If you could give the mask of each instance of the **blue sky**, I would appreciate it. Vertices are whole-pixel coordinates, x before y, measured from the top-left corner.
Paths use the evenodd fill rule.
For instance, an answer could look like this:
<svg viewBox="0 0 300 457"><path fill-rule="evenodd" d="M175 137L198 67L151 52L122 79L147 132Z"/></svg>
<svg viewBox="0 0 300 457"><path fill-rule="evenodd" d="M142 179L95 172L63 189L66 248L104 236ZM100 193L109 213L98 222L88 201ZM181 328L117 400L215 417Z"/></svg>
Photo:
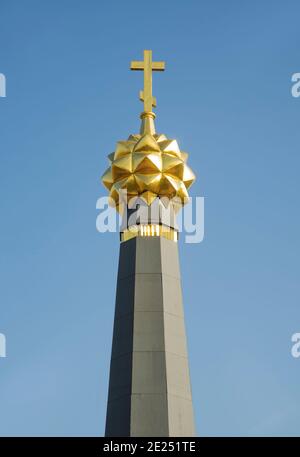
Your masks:
<svg viewBox="0 0 300 457"><path fill-rule="evenodd" d="M190 194L205 196L205 240L197 245L180 243L181 264L194 405L198 435L300 435L300 359L291 358L291 334L300 332L299 237L299 189L300 99L291 97L291 75L300 71L299 38L300 3L296 1L154 1L150 3L137 1L0 1L0 70L7 78L7 98L0 98L0 175L1 197L0 278L0 331L6 335L8 357L0 360L0 435L103 435L104 428L119 243L117 234L99 234L95 228L97 199L106 193L98 180L107 165L106 157L114 148L116 141L138 131L141 106L137 96L142 84L142 74L129 72L129 60L141 58L143 49L153 49L154 59L167 61L166 72L154 75L154 95L158 98L156 129L178 139L181 148L190 153L189 161L198 178Z"/></svg>

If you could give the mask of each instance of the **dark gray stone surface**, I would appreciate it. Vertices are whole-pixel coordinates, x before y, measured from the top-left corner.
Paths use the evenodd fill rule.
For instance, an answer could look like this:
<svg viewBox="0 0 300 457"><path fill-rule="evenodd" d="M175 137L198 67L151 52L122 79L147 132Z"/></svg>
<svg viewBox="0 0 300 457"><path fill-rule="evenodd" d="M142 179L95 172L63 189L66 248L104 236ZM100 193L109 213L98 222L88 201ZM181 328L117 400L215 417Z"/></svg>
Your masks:
<svg viewBox="0 0 300 457"><path fill-rule="evenodd" d="M110 374L106 424L105 436L166 436L191 436L195 434L185 330L177 243L162 237L137 237L121 243L118 276Z"/></svg>

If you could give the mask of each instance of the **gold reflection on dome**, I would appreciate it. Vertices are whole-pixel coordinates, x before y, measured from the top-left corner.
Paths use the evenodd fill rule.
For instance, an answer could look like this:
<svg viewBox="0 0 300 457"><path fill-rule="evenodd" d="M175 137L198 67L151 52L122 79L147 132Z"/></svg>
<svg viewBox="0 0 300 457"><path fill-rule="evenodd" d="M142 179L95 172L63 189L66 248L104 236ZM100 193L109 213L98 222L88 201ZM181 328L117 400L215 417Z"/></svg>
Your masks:
<svg viewBox="0 0 300 457"><path fill-rule="evenodd" d="M139 196L149 205L158 197L167 197L170 199L177 197L184 203L188 196L188 190L195 179L195 175L186 163L187 154L180 151L176 140L169 139L164 135L146 133L137 135L130 135L127 141L119 141L114 153L108 156L110 161L110 165L101 178L105 187L109 190L109 195L118 208L119 202L119 192L122 188L127 191L127 201L134 197Z"/></svg>
<svg viewBox="0 0 300 457"><path fill-rule="evenodd" d="M144 50L144 61L132 61L131 70L142 70L144 74L144 89L139 95L144 104L144 111L141 115L142 122L140 133L131 135L124 141L118 141L115 151L108 156L110 165L101 178L103 183L108 190L111 202L120 211L120 192L127 191L126 204L134 197L141 197L149 206L158 197L174 198L182 204L186 203L188 199L188 190L195 179L195 175L186 163L188 155L180 150L177 141L173 139L168 139L164 134L156 134L154 124L155 115L152 111L152 107L156 105L156 100L152 93L152 71L163 71L165 67L165 62L152 62L152 51Z"/></svg>

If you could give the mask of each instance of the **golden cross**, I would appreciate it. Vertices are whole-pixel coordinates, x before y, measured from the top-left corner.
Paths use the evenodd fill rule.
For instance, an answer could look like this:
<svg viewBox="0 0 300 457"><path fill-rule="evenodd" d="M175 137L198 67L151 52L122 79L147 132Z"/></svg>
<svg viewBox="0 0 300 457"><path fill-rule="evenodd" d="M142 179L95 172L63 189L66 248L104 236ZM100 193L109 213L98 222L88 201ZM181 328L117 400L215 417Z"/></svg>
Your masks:
<svg viewBox="0 0 300 457"><path fill-rule="evenodd" d="M152 50L144 50L144 61L132 61L130 68L132 70L140 70L144 71L144 90L140 92L140 100L144 102L144 112L152 112L152 107L156 107L156 99L152 95L152 71L165 71L165 62L161 61L156 62L152 62Z"/></svg>

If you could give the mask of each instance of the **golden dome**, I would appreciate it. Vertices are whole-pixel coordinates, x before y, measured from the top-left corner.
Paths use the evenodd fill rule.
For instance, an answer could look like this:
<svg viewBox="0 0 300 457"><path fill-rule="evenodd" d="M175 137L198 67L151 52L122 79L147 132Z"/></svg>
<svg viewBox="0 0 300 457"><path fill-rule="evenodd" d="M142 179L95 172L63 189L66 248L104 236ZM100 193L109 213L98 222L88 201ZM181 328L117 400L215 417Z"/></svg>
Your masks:
<svg viewBox="0 0 300 457"><path fill-rule="evenodd" d="M130 135L127 141L118 141L115 152L109 155L110 165L101 178L104 185L109 191L111 202L118 210L120 199L120 190L127 190L127 204L133 197L141 197L149 206L158 197L166 197L170 199L176 198L180 200L181 204L185 204L188 200L188 190L195 179L195 175L186 163L188 155L180 150L176 139L168 139L164 134L155 134L153 119L155 113L143 113L142 117L143 121L141 129L141 134Z"/></svg>

